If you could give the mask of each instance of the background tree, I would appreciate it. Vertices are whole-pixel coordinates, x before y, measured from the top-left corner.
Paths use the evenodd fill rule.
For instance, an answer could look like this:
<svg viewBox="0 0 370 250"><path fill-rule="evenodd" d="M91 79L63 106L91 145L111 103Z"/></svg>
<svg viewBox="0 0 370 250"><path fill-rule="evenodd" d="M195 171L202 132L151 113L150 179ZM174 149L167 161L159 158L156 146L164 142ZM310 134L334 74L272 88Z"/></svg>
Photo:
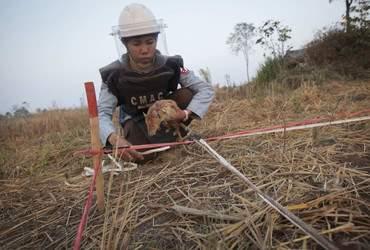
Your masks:
<svg viewBox="0 0 370 250"><path fill-rule="evenodd" d="M225 74L226 86L228 86L228 87L232 85L231 80L231 76L229 74Z"/></svg>
<svg viewBox="0 0 370 250"><path fill-rule="evenodd" d="M234 53L239 54L240 50L242 52L246 63L246 70L248 83L250 81L249 72L249 54L253 44L252 39L256 36L254 24L250 23L242 22L243 23L239 23L234 26L234 32L232 32L226 42L231 48Z"/></svg>
<svg viewBox="0 0 370 250"><path fill-rule="evenodd" d="M24 107L29 110L30 109L30 105L27 101L23 101L21 105L23 107Z"/></svg>
<svg viewBox="0 0 370 250"><path fill-rule="evenodd" d="M346 32L349 32L351 29L351 20L350 13L352 10L351 5L353 4L354 0L345 0L346 9L345 18L346 24L345 22L346 28ZM334 0L329 0L329 3L332 3L333 1Z"/></svg>
<svg viewBox="0 0 370 250"><path fill-rule="evenodd" d="M202 69L202 67L199 71L200 76L202 77L205 82L210 83L211 83L212 80L210 71L208 67L206 69Z"/></svg>
<svg viewBox="0 0 370 250"><path fill-rule="evenodd" d="M51 109L55 109L54 110L58 109L58 106L56 100L53 100L52 103Z"/></svg>
<svg viewBox="0 0 370 250"><path fill-rule="evenodd" d="M30 115L29 108L30 107L29 103L28 103L24 101L20 106L16 104L14 105L12 105L13 116L16 117L25 117Z"/></svg>
<svg viewBox="0 0 370 250"><path fill-rule="evenodd" d="M258 28L258 32L260 37L257 39L256 43L261 45L264 49L271 52L273 58L282 58L288 50L292 48L287 42L291 37L290 35L292 30L287 26L282 25L280 21L268 20L262 25Z"/></svg>
<svg viewBox="0 0 370 250"><path fill-rule="evenodd" d="M13 115L15 116L13 117L25 117L30 115L30 113L26 107L22 106L21 107L15 110Z"/></svg>
<svg viewBox="0 0 370 250"><path fill-rule="evenodd" d="M370 29L370 19L369 21L370 13L370 0L357 0L357 5L353 6L352 10L354 15L351 18L351 26L355 27L358 29L362 32L368 32Z"/></svg>

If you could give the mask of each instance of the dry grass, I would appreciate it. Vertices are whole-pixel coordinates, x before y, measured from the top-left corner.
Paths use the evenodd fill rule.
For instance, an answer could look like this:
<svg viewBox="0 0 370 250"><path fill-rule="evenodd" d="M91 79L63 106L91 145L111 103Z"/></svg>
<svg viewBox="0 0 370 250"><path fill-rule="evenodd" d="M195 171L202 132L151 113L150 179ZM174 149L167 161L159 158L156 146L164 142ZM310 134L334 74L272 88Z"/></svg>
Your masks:
<svg viewBox="0 0 370 250"><path fill-rule="evenodd" d="M237 178L225 170L197 145L176 148L161 155L158 159L118 176L106 175L106 210L102 215L93 205L82 243L82 249L243 249L320 249L317 244L268 206ZM260 188L332 240L354 249L366 249L370 243L370 196L370 125L368 121L345 125L260 136L210 143L214 148ZM88 145L89 137L87 115L82 113L73 117L68 113L54 117L54 119L77 119L69 124L77 124L73 128L66 125L58 130L46 130L41 139L39 134L27 134L27 125L2 136L0 194L0 244L5 249L25 248L60 249L71 248L82 211L90 179L81 176L83 167L91 165L91 159L73 158L73 152ZM319 87L306 84L292 92L251 99L233 98L234 92L219 93L204 121L193 123L193 129L205 137L245 129L273 125L316 116L355 111L370 107L370 86L368 82L346 84L333 82ZM34 124L29 121L24 124Z"/></svg>

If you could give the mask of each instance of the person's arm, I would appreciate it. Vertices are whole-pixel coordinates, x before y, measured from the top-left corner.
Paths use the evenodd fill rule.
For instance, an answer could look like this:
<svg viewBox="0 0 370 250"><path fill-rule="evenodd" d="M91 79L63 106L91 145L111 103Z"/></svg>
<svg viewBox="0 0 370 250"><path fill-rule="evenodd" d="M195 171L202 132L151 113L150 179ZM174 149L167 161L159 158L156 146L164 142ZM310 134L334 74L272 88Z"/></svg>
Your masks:
<svg viewBox="0 0 370 250"><path fill-rule="evenodd" d="M205 82L195 75L193 71L188 70L184 70L180 76L180 83L183 87L188 88L193 91L194 95L186 110L190 111L188 115L194 114L198 119L202 119L207 111L214 97L214 90L211 84Z"/></svg>
<svg viewBox="0 0 370 250"><path fill-rule="evenodd" d="M98 104L99 120L100 134L100 138L104 146L105 145L112 145L116 147L123 147L131 145L126 139L122 138L119 134L115 132L116 130L113 124L112 118L113 114L118 102L116 97L109 91L108 86L104 83L102 83ZM120 158L127 160L133 160L137 159L142 160L144 159L140 153L135 150L125 150L121 152Z"/></svg>
<svg viewBox="0 0 370 250"><path fill-rule="evenodd" d="M100 132L100 138L103 145L108 145L108 140L109 136L113 133L115 133L116 130L113 124L112 117L118 101L116 97L109 91L108 86L104 83L102 83L99 96L98 105L99 124Z"/></svg>

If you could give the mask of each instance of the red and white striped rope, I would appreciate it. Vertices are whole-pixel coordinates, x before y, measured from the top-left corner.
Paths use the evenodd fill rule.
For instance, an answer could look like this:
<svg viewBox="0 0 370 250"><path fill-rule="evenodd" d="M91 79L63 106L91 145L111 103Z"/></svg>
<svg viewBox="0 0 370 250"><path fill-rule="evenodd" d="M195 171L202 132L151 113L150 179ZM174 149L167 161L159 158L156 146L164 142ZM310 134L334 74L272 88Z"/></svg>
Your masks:
<svg viewBox="0 0 370 250"><path fill-rule="evenodd" d="M214 141L227 139L231 139L249 136L273 133L296 130L340 124L370 120L370 116L355 117L353 116L370 113L370 109L360 111L347 114L346 117L354 117L352 118L337 120L330 119L330 117L320 117L296 122L292 122L282 125L272 126L270 127L247 130L231 133L225 135L207 138L205 141ZM83 230L88 218L88 212L92 204L92 197L96 179L96 173L98 172L100 165L96 165L95 169L91 184L90 184L87 198L79 226L74 246L74 249L79 249L82 238ZM119 149L117 151L131 149L138 150L168 147L173 147L178 145L182 145L196 143L192 140L189 140L181 142L160 143L154 144L135 145L125 148ZM89 156L101 153L107 154L112 153L112 150L93 150L89 149L87 150L81 150L76 152L75 154L80 154Z"/></svg>
<svg viewBox="0 0 370 250"><path fill-rule="evenodd" d="M311 128L318 127L341 124L360 121L369 120L369 116L365 116L354 118L350 118L358 115L370 113L370 109L360 111L346 114L347 119L335 120L331 117L318 117L296 122L290 122L285 124L272 126L263 128L258 128L252 129L229 133L224 135L211 137L203 139L208 142L227 139L231 139L250 136L273 133ZM137 145L133 145L129 147L120 148L116 149L107 149L97 150L88 149L80 150L75 152L76 155L82 155L91 156L100 153L108 154L112 153L116 150L119 152L130 149L133 150L146 150L165 147L172 147L180 145L194 144L194 140L187 140L185 141L178 142L158 143ZM335 117L339 117L343 115L338 115Z"/></svg>

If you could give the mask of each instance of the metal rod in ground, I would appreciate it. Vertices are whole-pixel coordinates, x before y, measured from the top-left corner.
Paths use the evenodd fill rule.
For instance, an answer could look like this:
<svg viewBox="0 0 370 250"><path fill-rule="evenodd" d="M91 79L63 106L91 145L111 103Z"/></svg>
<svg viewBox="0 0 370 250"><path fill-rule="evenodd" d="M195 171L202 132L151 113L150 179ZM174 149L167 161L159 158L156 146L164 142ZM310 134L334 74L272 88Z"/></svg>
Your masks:
<svg viewBox="0 0 370 250"><path fill-rule="evenodd" d="M210 147L208 143L202 139L195 139L196 143L198 144L230 171L235 174L241 179L254 191L268 204L276 210L283 216L299 228L313 239L320 245L326 249L333 250L339 250L339 248L332 242L323 236L319 234L319 232L303 221L279 203L269 196L260 191L257 186L254 185L250 180L234 167L224 158L220 155L211 147Z"/></svg>

